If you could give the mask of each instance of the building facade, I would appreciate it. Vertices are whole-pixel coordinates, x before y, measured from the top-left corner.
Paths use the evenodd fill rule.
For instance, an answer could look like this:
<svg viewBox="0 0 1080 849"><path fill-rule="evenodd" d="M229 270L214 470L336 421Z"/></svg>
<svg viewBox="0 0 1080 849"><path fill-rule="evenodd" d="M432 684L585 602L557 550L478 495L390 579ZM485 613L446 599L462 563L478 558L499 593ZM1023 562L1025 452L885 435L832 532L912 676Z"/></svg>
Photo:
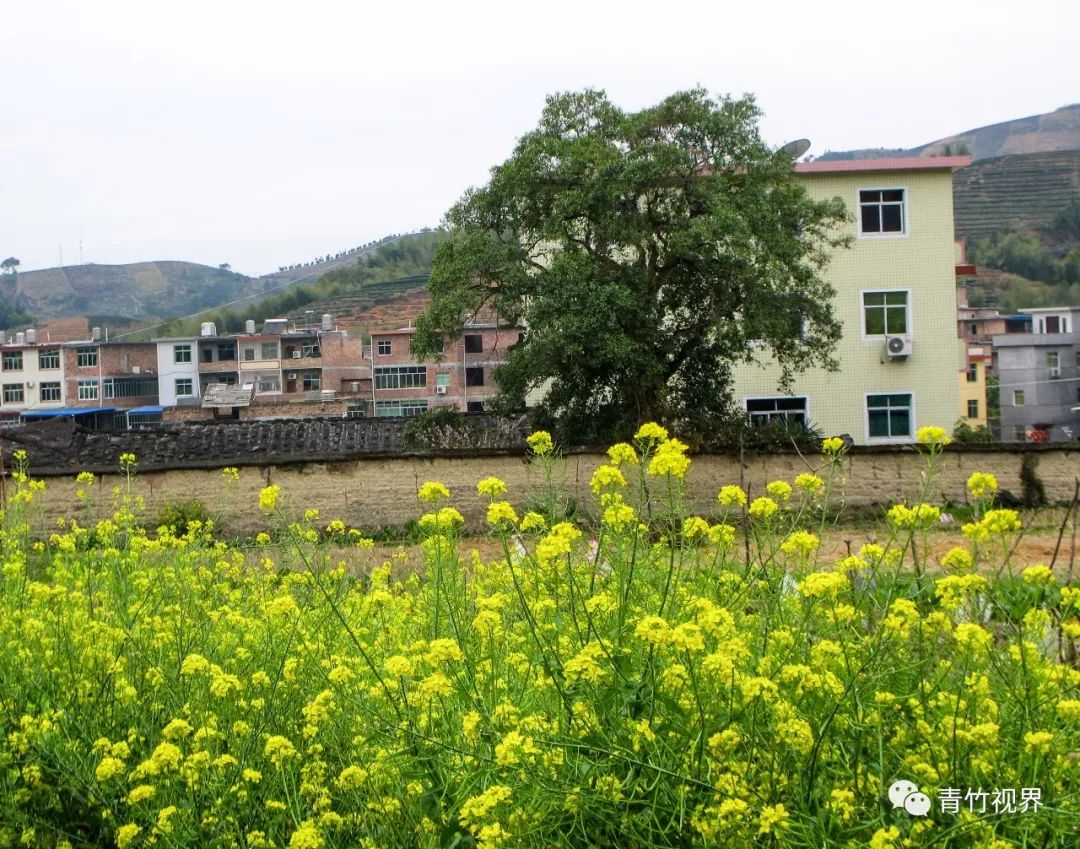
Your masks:
<svg viewBox="0 0 1080 849"><path fill-rule="evenodd" d="M796 165L796 171L811 196L817 199L840 197L855 219L844 227L854 240L851 248L837 250L824 274L836 291L833 308L844 329L835 353L841 367L836 373L814 368L796 376L791 394L778 393L779 369L773 362L738 366L734 376L734 395L753 421L765 422L779 418L800 420L829 434L849 434L856 444L912 443L920 426L935 425L951 430L961 406L959 376L967 367L964 344L957 338L956 273L952 196L952 171L970 163L969 157L814 162Z"/></svg>
<svg viewBox="0 0 1080 849"><path fill-rule="evenodd" d="M1001 420L1001 440L1005 442L1051 442L1072 441L1080 435L1080 308L1041 308L1021 311L1031 317L1032 333L997 335L993 340L998 367Z"/></svg>

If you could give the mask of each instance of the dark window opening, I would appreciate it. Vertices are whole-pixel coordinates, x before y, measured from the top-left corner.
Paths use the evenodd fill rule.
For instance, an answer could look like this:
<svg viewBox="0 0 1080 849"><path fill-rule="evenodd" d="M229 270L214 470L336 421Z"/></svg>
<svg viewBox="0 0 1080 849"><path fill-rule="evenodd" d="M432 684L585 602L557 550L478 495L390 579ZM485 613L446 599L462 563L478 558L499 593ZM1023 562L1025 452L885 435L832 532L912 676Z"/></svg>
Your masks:
<svg viewBox="0 0 1080 849"><path fill-rule="evenodd" d="M483 339L482 335L476 334L466 334L464 337L465 353L483 353Z"/></svg>
<svg viewBox="0 0 1080 849"><path fill-rule="evenodd" d="M484 386L484 369L481 367L467 367L465 370L467 387Z"/></svg>

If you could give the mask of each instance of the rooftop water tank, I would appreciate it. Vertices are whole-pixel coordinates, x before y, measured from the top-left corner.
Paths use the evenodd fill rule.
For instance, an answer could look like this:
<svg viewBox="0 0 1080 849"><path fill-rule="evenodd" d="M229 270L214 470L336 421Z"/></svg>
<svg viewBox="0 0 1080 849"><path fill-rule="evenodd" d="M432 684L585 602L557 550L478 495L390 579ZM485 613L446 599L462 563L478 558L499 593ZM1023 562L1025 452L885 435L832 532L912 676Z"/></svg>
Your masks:
<svg viewBox="0 0 1080 849"><path fill-rule="evenodd" d="M202 322L200 326L200 336L206 337L215 336L217 335L216 327L213 322Z"/></svg>
<svg viewBox="0 0 1080 849"><path fill-rule="evenodd" d="M251 335L255 334L256 330L256 324L255 320L250 319L245 321L245 333Z"/></svg>
<svg viewBox="0 0 1080 849"><path fill-rule="evenodd" d="M100 340L102 335L101 326L91 328L91 340L96 341Z"/></svg>
<svg viewBox="0 0 1080 849"><path fill-rule="evenodd" d="M36 344L37 340L37 333L36 329L28 329L26 332L26 340L28 344Z"/></svg>
<svg viewBox="0 0 1080 849"><path fill-rule="evenodd" d="M269 334L280 335L285 333L288 324L287 319L281 318L276 319L267 319L264 323L264 333Z"/></svg>
<svg viewBox="0 0 1080 849"><path fill-rule="evenodd" d="M25 332L17 332L16 335L15 342L20 345L25 344Z"/></svg>
<svg viewBox="0 0 1080 849"><path fill-rule="evenodd" d="M327 331L333 331L333 315L326 313L328 314L323 314L321 320L322 330Z"/></svg>

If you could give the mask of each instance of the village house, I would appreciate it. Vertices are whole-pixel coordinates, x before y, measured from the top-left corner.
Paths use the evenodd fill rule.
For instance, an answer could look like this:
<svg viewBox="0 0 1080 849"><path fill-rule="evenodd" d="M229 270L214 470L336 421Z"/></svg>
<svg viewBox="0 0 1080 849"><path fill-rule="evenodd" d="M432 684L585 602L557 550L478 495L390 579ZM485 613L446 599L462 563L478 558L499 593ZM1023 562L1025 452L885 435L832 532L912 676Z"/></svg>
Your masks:
<svg viewBox="0 0 1080 849"><path fill-rule="evenodd" d="M849 434L856 444L912 443L920 426L935 425L951 429L960 411L959 377L967 368L965 345L957 338L956 273L952 196L952 171L970 164L969 156L811 162L796 165L796 172L812 198L841 197L855 220L845 226L854 240L851 248L836 251L825 273L836 292L833 308L844 329L835 353L841 367L834 373L815 368L796 376L791 394L778 393L779 369L774 363L738 366L734 376L734 396L753 422L765 423L779 418L811 425L828 434Z"/></svg>

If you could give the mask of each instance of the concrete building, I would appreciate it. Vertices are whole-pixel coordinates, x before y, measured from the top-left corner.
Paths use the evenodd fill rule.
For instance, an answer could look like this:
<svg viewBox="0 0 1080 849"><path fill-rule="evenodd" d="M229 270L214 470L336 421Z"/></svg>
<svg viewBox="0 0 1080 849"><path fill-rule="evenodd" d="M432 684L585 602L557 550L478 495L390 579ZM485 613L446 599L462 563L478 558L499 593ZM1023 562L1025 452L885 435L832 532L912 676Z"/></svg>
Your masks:
<svg viewBox="0 0 1080 849"><path fill-rule="evenodd" d="M833 307L845 330L835 352L841 369L833 374L816 368L796 376L792 394L778 393L779 369L772 362L737 367L732 390L753 421L765 422L779 417L804 421L830 434L848 433L858 445L913 442L920 425L936 425L951 430L960 409L959 376L967 368L965 348L956 333L956 261L952 198L952 171L970 164L969 156L901 159L812 162L796 165L796 171L810 195L817 199L840 197L855 218L843 227L854 238L851 249L836 251L825 274L837 292Z"/></svg>
<svg viewBox="0 0 1080 849"><path fill-rule="evenodd" d="M993 340L1000 383L1001 439L1006 442L1050 442L1071 441L1080 436L1080 309L1063 307L1022 310L1032 319L1032 333L996 335Z"/></svg>
<svg viewBox="0 0 1080 849"><path fill-rule="evenodd" d="M415 416L437 407L447 407L462 412L482 412L490 398L499 392L494 377L494 369L505 361L507 349L519 339L520 330L500 323L493 315L466 322L460 337L449 342L438 361L418 362L409 351L413 328L372 332L370 354L373 382L371 390L371 414L378 416Z"/></svg>
<svg viewBox="0 0 1080 849"><path fill-rule="evenodd" d="M18 424L23 413L62 408L65 402L64 361L60 344L39 343L37 330L8 334L0 332L0 399L0 424Z"/></svg>

